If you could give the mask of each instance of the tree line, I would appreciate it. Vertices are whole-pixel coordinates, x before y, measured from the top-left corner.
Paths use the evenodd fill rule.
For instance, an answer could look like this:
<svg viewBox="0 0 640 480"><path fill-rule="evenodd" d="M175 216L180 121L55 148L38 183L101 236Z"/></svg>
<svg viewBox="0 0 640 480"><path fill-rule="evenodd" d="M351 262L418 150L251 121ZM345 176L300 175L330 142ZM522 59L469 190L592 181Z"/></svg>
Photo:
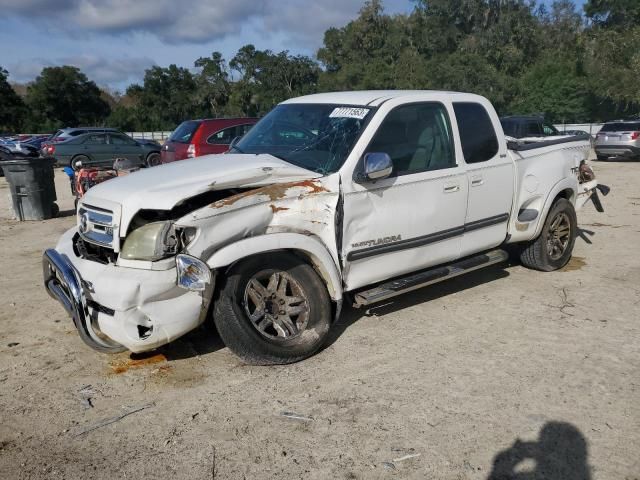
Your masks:
<svg viewBox="0 0 640 480"><path fill-rule="evenodd" d="M434 89L473 92L489 97L501 114L543 113L550 121L567 123L588 122L637 115L640 110L640 0L587 0L581 14L571 0L556 0L550 5L524 0L414 0L415 6L410 14L386 15L382 0L366 0L357 18L344 26L329 28L315 59L285 51L277 53L246 44L228 62L219 51L196 60L192 69L172 65L147 69L142 83L130 85L122 95L102 90L75 66L46 67L20 96L8 82L6 70L0 69L0 131L51 131L62 126L107 125L129 131L170 130L185 119L226 116L261 116L286 98L315 92L364 89Z"/></svg>

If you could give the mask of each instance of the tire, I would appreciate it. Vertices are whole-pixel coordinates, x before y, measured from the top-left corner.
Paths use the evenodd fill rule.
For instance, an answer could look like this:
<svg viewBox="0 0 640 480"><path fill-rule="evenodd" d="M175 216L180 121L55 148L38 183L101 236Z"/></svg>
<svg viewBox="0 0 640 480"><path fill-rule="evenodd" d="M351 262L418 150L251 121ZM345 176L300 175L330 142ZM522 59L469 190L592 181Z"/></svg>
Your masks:
<svg viewBox="0 0 640 480"><path fill-rule="evenodd" d="M577 232L577 219L574 207L567 199L559 198L552 206L545 221L541 234L526 246L521 253L520 258L523 265L529 268L542 271L551 271L559 269L565 266L571 258ZM565 231L568 226L568 232Z"/></svg>
<svg viewBox="0 0 640 480"><path fill-rule="evenodd" d="M147 167L151 167L155 166L160 165L160 153L156 152L151 152L146 158L146 162L145 162Z"/></svg>
<svg viewBox="0 0 640 480"><path fill-rule="evenodd" d="M69 165L72 169L77 170L75 164L77 161L81 161L83 166L87 166L87 162L90 162L90 158L84 155L76 155L76 156L72 158Z"/></svg>
<svg viewBox="0 0 640 480"><path fill-rule="evenodd" d="M230 270L216 296L213 316L215 325L225 345L248 364L259 365L287 364L296 362L311 356L321 348L329 331L332 315L331 302L325 285L313 268L294 256L282 252L265 256L256 256L245 261ZM291 315L285 314L286 307L292 311ZM284 295L280 294L284 283Z"/></svg>

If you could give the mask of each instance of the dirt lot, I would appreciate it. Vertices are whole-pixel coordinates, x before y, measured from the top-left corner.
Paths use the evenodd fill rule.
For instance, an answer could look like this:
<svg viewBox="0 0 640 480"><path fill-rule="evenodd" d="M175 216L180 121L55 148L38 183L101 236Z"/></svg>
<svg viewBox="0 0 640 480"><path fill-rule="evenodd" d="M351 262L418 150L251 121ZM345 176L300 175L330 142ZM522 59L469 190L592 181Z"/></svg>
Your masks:
<svg viewBox="0 0 640 480"><path fill-rule="evenodd" d="M57 172L58 194L64 217L48 221L20 223L10 219L7 182L0 178L0 473L1 478L263 478L348 479L391 478L484 479L490 478L601 479L640 479L640 163L595 163L600 181L613 187L605 202L606 213L598 215L590 204L579 216L582 232L571 263L564 271L544 274L515 265L485 270L401 297L397 301L368 312L348 309L336 327L328 347L312 359L285 367L249 367L241 364L210 330L200 330L153 354L141 357L101 355L84 346L62 308L46 295L41 283L41 251L55 244L58 236L75 222L66 177Z"/></svg>

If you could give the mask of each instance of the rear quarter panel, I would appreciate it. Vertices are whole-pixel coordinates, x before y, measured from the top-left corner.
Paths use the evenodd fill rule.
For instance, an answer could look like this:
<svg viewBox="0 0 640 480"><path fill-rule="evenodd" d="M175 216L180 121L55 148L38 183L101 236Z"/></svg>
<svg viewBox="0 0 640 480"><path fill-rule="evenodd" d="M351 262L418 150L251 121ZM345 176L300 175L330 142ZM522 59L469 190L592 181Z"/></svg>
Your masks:
<svg viewBox="0 0 640 480"><path fill-rule="evenodd" d="M537 149L520 152L509 150L509 154L514 160L516 167L516 181L515 200L509 224L510 243L530 240L536 238L540 233L548 212L555 199L559 194L565 196L574 204L578 188L577 168L582 160L587 160L590 147L589 141L584 141L550 146Z"/></svg>

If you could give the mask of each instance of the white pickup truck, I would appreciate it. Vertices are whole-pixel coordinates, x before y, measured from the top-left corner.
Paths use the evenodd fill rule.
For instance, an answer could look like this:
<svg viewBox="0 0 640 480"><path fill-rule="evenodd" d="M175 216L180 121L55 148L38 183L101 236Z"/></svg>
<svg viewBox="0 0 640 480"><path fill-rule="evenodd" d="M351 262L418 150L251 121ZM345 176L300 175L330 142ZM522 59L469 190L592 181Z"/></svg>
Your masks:
<svg viewBox="0 0 640 480"><path fill-rule="evenodd" d="M431 91L367 91L320 94L291 99L278 105L225 154L207 156L146 169L99 185L89 191L78 206L77 225L63 235L55 248L45 251L43 262L45 288L68 310L83 341L97 350L107 352L152 350L177 338L212 318L224 343L247 362L257 364L289 363L309 356L321 348L333 320L338 317L345 298L357 308L507 259L506 245L519 245L523 265L548 272L562 267L569 261L577 231L576 210L596 194L597 181L585 161L591 144L588 138L576 137L524 145L508 144L495 111L487 99L473 94Z"/></svg>

